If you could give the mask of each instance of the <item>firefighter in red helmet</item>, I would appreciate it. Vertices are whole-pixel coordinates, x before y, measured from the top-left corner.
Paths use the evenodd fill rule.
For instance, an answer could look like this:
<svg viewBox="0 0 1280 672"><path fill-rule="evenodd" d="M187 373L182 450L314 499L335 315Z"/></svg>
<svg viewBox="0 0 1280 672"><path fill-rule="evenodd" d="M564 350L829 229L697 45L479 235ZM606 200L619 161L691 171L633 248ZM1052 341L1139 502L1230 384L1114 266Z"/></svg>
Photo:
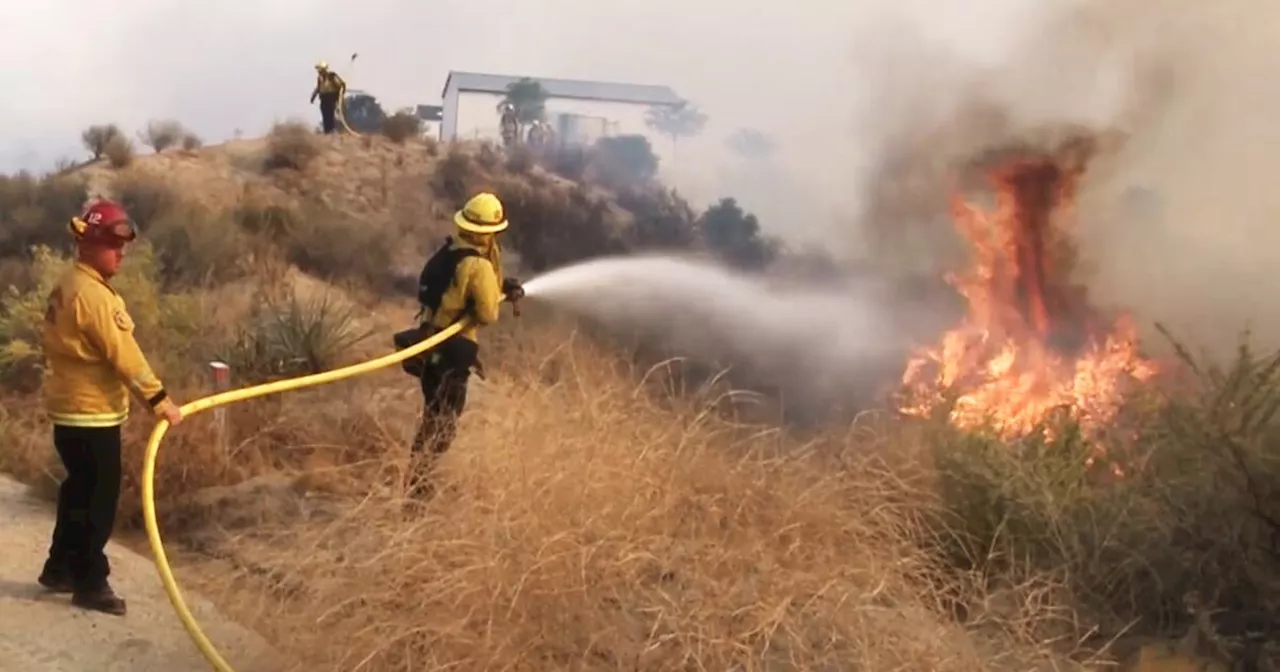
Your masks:
<svg viewBox="0 0 1280 672"><path fill-rule="evenodd" d="M174 426L182 421L182 413L153 372L134 337L134 326L124 302L109 281L118 272L127 245L135 239L136 232L124 209L109 200L97 200L68 223L76 242L77 262L62 277L48 297L42 339L45 360L44 405L53 427L53 444L68 474L59 488L56 519L49 554L38 582L52 591L70 593L75 606L122 616L126 611L125 601L115 594L108 581L110 570L105 548L112 532L121 484L121 428L129 413L131 395Z"/></svg>

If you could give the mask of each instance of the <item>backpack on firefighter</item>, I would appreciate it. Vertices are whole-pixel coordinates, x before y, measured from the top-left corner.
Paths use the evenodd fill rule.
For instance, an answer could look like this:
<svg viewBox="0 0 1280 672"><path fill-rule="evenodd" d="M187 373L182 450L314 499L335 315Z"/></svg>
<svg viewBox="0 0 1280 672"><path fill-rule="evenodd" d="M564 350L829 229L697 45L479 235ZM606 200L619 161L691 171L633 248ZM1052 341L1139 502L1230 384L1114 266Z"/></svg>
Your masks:
<svg viewBox="0 0 1280 672"><path fill-rule="evenodd" d="M443 294L454 281L457 267L463 258L481 254L471 247L453 248L453 237L447 237L442 245L428 260L420 273L417 296L420 307L417 326L393 334L393 342L397 351L406 349L428 338L438 331L431 323L431 318L439 308ZM409 375L420 378L430 357L428 352L403 360L400 367Z"/></svg>

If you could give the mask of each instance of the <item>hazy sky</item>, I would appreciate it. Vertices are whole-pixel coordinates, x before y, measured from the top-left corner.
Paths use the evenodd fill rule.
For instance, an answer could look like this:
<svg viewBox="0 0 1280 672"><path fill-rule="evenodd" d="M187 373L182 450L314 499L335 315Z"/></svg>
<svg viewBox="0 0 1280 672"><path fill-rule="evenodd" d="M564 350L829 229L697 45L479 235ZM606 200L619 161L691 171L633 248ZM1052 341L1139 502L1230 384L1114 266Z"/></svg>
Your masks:
<svg viewBox="0 0 1280 672"><path fill-rule="evenodd" d="M795 140L850 120L859 94L859 68L874 67L874 58L853 56L858 34L890 14L902 18L929 37L952 44L969 58L984 58L999 50L1030 0L871 0L770 3L733 0L537 0L364 0L225 0L217 2L182 0L48 0L10 4L0 31L1 83L0 122L7 131L0 143L0 171L47 168L58 159L84 156L78 133L92 123L116 122L133 132L152 118L177 118L211 142L229 137L236 129L259 134L276 118L319 115L308 103L316 59L330 60L355 88L371 91L388 107L436 102L449 69L667 84L702 106L712 116L707 135L718 138L740 124L762 127ZM361 54L353 67L346 62L353 51Z"/></svg>

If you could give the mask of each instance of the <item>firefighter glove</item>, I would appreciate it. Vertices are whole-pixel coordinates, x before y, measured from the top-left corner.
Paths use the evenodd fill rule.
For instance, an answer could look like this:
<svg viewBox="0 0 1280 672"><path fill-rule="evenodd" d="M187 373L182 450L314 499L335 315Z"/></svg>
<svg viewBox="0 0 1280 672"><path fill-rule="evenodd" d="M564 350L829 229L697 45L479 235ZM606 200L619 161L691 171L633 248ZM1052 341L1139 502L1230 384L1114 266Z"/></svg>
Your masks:
<svg viewBox="0 0 1280 672"><path fill-rule="evenodd" d="M516 278L509 277L504 279L501 288L503 293L509 301L516 301L524 297L525 293L522 283Z"/></svg>

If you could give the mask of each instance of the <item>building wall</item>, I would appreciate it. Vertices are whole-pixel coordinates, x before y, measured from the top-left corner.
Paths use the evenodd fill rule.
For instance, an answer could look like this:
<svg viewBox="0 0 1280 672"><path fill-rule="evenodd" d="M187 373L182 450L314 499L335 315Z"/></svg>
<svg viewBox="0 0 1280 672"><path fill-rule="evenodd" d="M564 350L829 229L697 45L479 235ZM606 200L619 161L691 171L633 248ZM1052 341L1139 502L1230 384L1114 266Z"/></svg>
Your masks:
<svg viewBox="0 0 1280 672"><path fill-rule="evenodd" d="M632 103L561 98L549 98L545 104L547 119L562 137L566 132L577 135L578 142L590 144L602 135L610 136L636 134L647 136L656 153L665 164L670 150L670 142L656 133L645 124L645 117L650 105ZM496 108L505 96L493 93L449 90L445 94L442 129L442 140L456 139L460 140L483 139L500 141L500 116ZM559 115L570 115L564 126L558 126Z"/></svg>
<svg viewBox="0 0 1280 672"><path fill-rule="evenodd" d="M445 92L442 101L442 117L440 125L440 140L451 140L455 138L458 118L459 93L451 81Z"/></svg>

